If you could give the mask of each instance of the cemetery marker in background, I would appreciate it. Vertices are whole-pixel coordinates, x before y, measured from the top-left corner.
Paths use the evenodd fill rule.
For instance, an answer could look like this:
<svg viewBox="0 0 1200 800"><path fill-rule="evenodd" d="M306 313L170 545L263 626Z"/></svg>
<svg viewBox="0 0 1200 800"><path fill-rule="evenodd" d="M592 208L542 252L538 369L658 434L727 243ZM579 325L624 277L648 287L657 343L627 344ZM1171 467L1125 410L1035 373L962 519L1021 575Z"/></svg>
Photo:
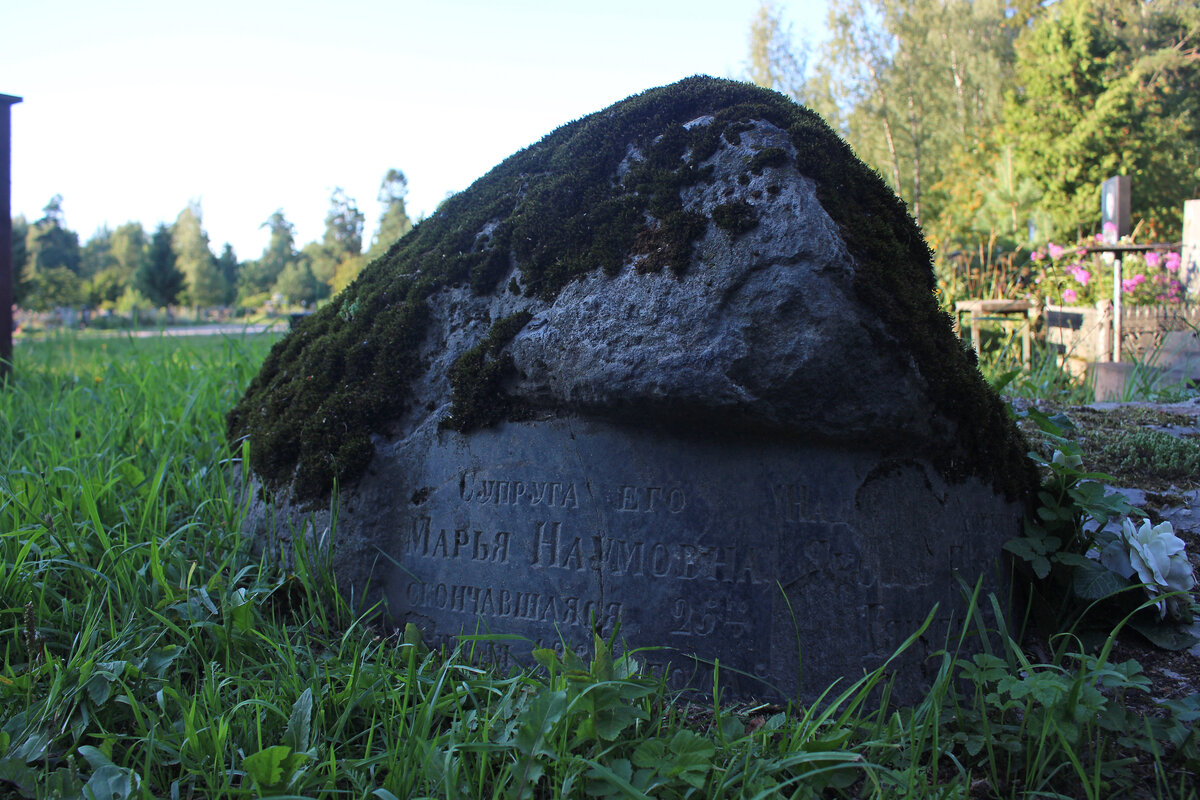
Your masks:
<svg viewBox="0 0 1200 800"><path fill-rule="evenodd" d="M811 698L832 683L880 666L940 603L934 626L897 667L897 696L913 699L923 690L952 614L963 609L959 582L994 576L1003 541L1018 534L1024 499L1037 484L1024 442L937 304L929 249L900 201L815 114L776 93L739 83L699 77L651 90L561 128L493 169L404 237L344 291L277 344L228 421L233 443L249 437L252 472L276 504L256 500L249 523L280 544L312 514L314 540L327 542L333 483L341 488L332 558L340 589L358 604L385 603L393 624L416 623L433 643L476 632L522 636L476 649L501 664L528 663L534 643L591 652L593 632L648 651L638 656L681 686L712 690L714 660L728 696Z"/></svg>
<svg viewBox="0 0 1200 800"><path fill-rule="evenodd" d="M11 106L23 100L19 97L0 94L0 380L10 372L13 355L12 343L14 288L15 279L12 258L11 189Z"/></svg>

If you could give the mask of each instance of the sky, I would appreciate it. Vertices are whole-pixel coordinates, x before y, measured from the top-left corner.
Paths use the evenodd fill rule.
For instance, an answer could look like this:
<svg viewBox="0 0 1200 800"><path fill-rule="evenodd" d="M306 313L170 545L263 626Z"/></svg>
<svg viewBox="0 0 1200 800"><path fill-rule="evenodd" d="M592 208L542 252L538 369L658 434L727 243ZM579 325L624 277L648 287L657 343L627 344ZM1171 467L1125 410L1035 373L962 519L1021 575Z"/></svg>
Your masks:
<svg viewBox="0 0 1200 800"><path fill-rule="evenodd" d="M341 187L365 214L368 242L379 217L378 186L389 167L407 175L409 216L423 216L506 158L561 125L636 93L696 74L736 78L744 76L749 31L759 0L400 0L156 2L69 0L51 3L6 0L0 4L0 92L25 98L12 108L12 213L36 221L50 198L61 194L66 225L86 240L102 225L170 223L190 201L198 201L214 253L230 242L241 260L260 257L269 235L261 225L278 209L295 227L297 247L321 237L332 191ZM823 30L826 0L784 0L778 4L798 40L818 41Z"/></svg>

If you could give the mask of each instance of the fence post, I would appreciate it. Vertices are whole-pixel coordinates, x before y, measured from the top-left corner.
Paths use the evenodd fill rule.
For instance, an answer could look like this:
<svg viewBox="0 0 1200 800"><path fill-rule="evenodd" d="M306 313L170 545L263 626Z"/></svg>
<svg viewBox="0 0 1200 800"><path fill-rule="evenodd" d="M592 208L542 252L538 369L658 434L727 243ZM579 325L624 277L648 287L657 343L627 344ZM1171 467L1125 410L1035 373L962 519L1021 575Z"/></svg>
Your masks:
<svg viewBox="0 0 1200 800"><path fill-rule="evenodd" d="M12 338L13 326L12 308L14 300L14 267L12 259L11 194L11 106L22 101L20 97L0 94L0 381L10 373L13 356Z"/></svg>
<svg viewBox="0 0 1200 800"><path fill-rule="evenodd" d="M1100 300L1095 303L1097 314L1097 323L1095 329L1095 361L1108 361L1112 351L1112 333L1113 327L1112 300Z"/></svg>

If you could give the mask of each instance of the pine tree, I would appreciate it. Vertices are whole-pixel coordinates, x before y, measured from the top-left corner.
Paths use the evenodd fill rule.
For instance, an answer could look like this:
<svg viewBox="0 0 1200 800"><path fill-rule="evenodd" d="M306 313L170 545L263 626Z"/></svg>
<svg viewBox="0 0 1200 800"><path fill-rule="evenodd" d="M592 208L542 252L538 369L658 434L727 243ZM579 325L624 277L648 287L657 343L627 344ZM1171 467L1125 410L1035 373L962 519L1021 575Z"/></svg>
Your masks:
<svg viewBox="0 0 1200 800"><path fill-rule="evenodd" d="M1133 215L1144 222L1149 235L1179 234L1181 204L1200 190L1200 72L1197 68L1196 31L1200 24L1200 6L1180 0L1115 4L1094 0L1067 0L1046 8L1016 42L1018 88L1009 94L1004 112L1020 174L1037 182L1044 192L1042 205L1063 233L1092 229L1099 221L1099 184L1111 175L1126 174L1133 178Z"/></svg>
<svg viewBox="0 0 1200 800"><path fill-rule="evenodd" d="M413 223L406 211L407 180L403 172L397 169L389 169L382 180L378 199L383 207L378 228L365 260L372 261L381 256L396 242L412 229ZM341 285L349 285L350 279Z"/></svg>
<svg viewBox="0 0 1200 800"><path fill-rule="evenodd" d="M269 239L261 257L257 260L245 262L240 269L238 284L238 295L243 301L257 302L273 288L280 275L287 266L297 260L298 256L294 244L294 227L284 216L282 209L278 209L260 228L269 228Z"/></svg>
<svg viewBox="0 0 1200 800"><path fill-rule="evenodd" d="M211 307L223 304L227 287L209 247L208 238L202 227L202 213L198 202L191 202L178 216L172 230L172 245L176 258L176 267L185 275L185 287L183 298L187 304L199 307Z"/></svg>
<svg viewBox="0 0 1200 800"><path fill-rule="evenodd" d="M134 276L134 288L157 307L165 307L176 303L183 289L185 277L176 266L176 258L172 243L172 236L170 228L164 224L160 224L152 236L145 257Z"/></svg>
<svg viewBox="0 0 1200 800"><path fill-rule="evenodd" d="M217 271L221 276L226 290L221 302L222 305L233 305L236 301L240 267L236 254L231 245L227 243L223 247L222 254L217 259L216 263Z"/></svg>

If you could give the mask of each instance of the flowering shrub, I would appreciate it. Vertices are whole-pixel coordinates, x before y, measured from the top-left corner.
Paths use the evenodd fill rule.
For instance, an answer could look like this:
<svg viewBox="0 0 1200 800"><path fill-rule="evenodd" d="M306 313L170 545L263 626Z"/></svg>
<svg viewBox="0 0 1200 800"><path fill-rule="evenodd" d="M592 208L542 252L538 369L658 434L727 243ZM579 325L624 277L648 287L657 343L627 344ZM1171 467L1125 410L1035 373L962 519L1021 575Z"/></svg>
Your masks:
<svg viewBox="0 0 1200 800"><path fill-rule="evenodd" d="M1066 305L1089 304L1112 298L1113 267L1104 262L1100 253L1089 253L1083 245L1069 248L1051 242L1044 250L1034 250L1029 257L1036 275L1034 281L1039 295L1049 301ZM1172 303L1181 303L1183 291L1178 275L1181 260L1179 252L1161 253L1152 251L1144 253L1122 253L1122 284L1123 302L1133 305ZM1102 243L1104 237L1099 234L1095 237L1097 243Z"/></svg>

